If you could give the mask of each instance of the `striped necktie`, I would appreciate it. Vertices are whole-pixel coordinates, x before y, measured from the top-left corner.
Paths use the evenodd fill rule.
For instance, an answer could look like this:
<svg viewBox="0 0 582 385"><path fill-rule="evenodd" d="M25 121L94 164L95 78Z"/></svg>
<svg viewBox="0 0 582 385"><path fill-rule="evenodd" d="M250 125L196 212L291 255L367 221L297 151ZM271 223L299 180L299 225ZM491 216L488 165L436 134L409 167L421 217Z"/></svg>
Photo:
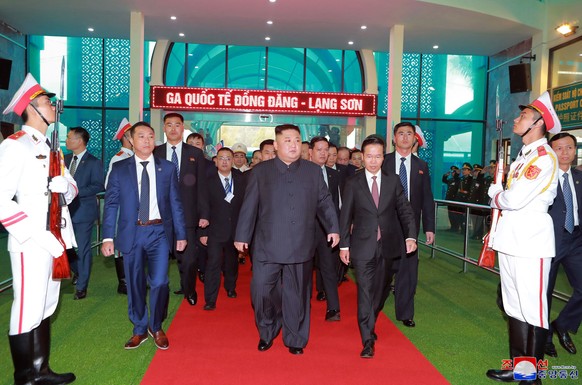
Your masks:
<svg viewBox="0 0 582 385"><path fill-rule="evenodd" d="M408 198L408 187L407 172L405 163L406 159L405 157L401 157L401 162L399 170L399 177L406 197Z"/></svg>
<svg viewBox="0 0 582 385"><path fill-rule="evenodd" d="M564 173L563 176L564 177L562 185L563 194L566 208L565 224L564 225L565 229L570 233L573 233L574 229L574 223L573 202L573 198L571 189L569 183L569 177L568 173Z"/></svg>
<svg viewBox="0 0 582 385"><path fill-rule="evenodd" d="M179 164L177 155L176 150L176 146L172 146L172 155L171 160L174 165L175 165L177 173L178 179L179 182L180 176Z"/></svg>
<svg viewBox="0 0 582 385"><path fill-rule="evenodd" d="M74 156L73 157L73 161L71 162L70 169L70 173L74 178L75 171L76 173L78 157L76 155Z"/></svg>
<svg viewBox="0 0 582 385"><path fill-rule="evenodd" d="M225 178L224 179L224 185L225 195L228 195L229 192L231 192L231 184L228 177L227 177Z"/></svg>

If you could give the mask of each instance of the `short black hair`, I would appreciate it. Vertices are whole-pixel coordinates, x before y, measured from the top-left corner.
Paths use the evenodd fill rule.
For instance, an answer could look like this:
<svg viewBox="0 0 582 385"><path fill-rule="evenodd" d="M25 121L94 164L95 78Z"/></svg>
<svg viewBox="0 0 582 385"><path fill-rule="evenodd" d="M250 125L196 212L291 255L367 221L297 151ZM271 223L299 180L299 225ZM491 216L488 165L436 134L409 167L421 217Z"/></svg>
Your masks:
<svg viewBox="0 0 582 385"><path fill-rule="evenodd" d="M414 132L415 130L415 126L411 122L403 121L405 122L401 122L395 125L393 129L393 132L395 135L399 128L407 126L410 126Z"/></svg>
<svg viewBox="0 0 582 385"><path fill-rule="evenodd" d="M309 148L312 149L314 148L315 144L319 142L324 141L329 144L329 142L327 138L322 136L316 136L312 138L310 142L307 142L309 144ZM304 143L306 143L305 142L301 142Z"/></svg>
<svg viewBox="0 0 582 385"><path fill-rule="evenodd" d="M274 140L272 139L266 139L261 142L259 147L260 151L262 151L266 145L274 145Z"/></svg>
<svg viewBox="0 0 582 385"><path fill-rule="evenodd" d="M277 125L275 128L275 133L276 135L280 135L284 130L294 130L301 134L301 132L298 126L291 124L284 124L280 125Z"/></svg>
<svg viewBox="0 0 582 385"><path fill-rule="evenodd" d="M364 152L359 149L355 148L351 150L350 151L350 159L352 159L353 155L357 153L361 153Z"/></svg>
<svg viewBox="0 0 582 385"><path fill-rule="evenodd" d="M329 142L329 149L334 148L337 150L338 150L338 146L331 142Z"/></svg>
<svg viewBox="0 0 582 385"><path fill-rule="evenodd" d="M183 124L184 120L184 119L182 115L178 113L173 112L165 115L163 119L164 123L167 119L172 118L179 118Z"/></svg>
<svg viewBox="0 0 582 385"><path fill-rule="evenodd" d="M362 152L364 151L366 146L371 145L382 145L383 151L384 154L385 152L385 143L383 139L376 135L370 135L372 136L368 136L362 143L362 147L361 145Z"/></svg>
<svg viewBox="0 0 582 385"><path fill-rule="evenodd" d="M139 121L131 126L131 128L129 129L131 137L133 138L135 131L136 127L143 126L150 128L154 133L155 135L155 131L152 126L148 123L144 121Z"/></svg>
<svg viewBox="0 0 582 385"><path fill-rule="evenodd" d="M70 128L69 132L73 132L77 135L80 136L85 146L87 145L90 139L90 135L88 131L84 128L80 126L76 127L74 127Z"/></svg>
<svg viewBox="0 0 582 385"><path fill-rule="evenodd" d="M234 153L231 148L227 147L223 147L221 148L217 151L217 155L215 156L218 156L218 153L221 151L228 151L234 159Z"/></svg>
<svg viewBox="0 0 582 385"><path fill-rule="evenodd" d="M561 132L551 137L548 143L551 145L554 141L568 137L570 137L573 141L575 146L577 146L577 140L575 136L567 132Z"/></svg>
<svg viewBox="0 0 582 385"><path fill-rule="evenodd" d="M202 140L202 144L206 144L205 143L204 137L200 134L195 132L190 134L189 134L186 140L187 143L192 137L192 139L196 139L197 138Z"/></svg>

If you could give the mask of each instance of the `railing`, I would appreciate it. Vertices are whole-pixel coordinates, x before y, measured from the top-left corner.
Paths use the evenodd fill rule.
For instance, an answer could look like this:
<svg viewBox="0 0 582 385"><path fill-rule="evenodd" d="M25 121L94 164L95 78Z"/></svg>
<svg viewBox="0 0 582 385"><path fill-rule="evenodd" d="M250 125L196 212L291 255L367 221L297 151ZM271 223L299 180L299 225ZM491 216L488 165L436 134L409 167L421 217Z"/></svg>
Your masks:
<svg viewBox="0 0 582 385"><path fill-rule="evenodd" d="M449 255L462 261L462 270L465 274L468 270L468 265L473 265L490 272L499 275L499 270L497 267L493 268L485 268L478 266L478 256L472 257L470 249L470 228L469 224L472 218L471 210L478 210L484 212L491 211L490 206L454 201L435 199L435 229L438 229L435 233L435 239L432 245L420 244L431 249L431 258L436 258L436 251ZM448 208L450 206L459 207L459 212L463 211L464 225L462 230L463 238L463 251L461 253L450 248L444 247L438 243L439 237L439 233L442 234L439 230L439 217L443 216L439 214L439 207L444 207ZM553 297L567 302L570 298L569 294L554 290ZM487 219L485 223L484 233L488 232ZM440 229L443 230L442 219L440 217ZM482 242L478 243L482 246Z"/></svg>

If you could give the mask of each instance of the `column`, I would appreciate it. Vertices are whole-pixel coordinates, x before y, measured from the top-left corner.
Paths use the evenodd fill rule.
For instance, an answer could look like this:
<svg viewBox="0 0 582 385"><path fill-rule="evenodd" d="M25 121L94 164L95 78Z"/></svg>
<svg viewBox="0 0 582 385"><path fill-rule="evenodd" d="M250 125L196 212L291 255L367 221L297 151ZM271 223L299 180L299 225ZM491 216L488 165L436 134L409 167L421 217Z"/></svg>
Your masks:
<svg viewBox="0 0 582 385"><path fill-rule="evenodd" d="M387 133L386 137L387 143L387 151L391 145L393 137L392 130L393 126L401 120L402 76L403 49L404 35L404 26L397 24L390 29L389 66L389 73L387 93Z"/></svg>
<svg viewBox="0 0 582 385"><path fill-rule="evenodd" d="M128 119L132 124L143 120L143 83L144 73L143 69L144 59L144 18L142 12L131 12L130 21L130 79L129 102L129 115Z"/></svg>

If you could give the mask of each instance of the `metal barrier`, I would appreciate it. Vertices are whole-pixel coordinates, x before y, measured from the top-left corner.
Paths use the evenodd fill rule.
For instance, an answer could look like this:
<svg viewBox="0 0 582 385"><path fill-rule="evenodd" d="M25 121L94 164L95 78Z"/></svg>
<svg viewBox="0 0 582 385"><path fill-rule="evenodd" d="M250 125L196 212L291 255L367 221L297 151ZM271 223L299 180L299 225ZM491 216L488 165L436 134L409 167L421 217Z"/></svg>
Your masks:
<svg viewBox="0 0 582 385"><path fill-rule="evenodd" d="M445 247L440 246L437 242L438 238L438 231L435 231L435 239L432 245L428 245L424 244L424 246L431 249L431 258L435 258L435 253L440 252L446 254L463 261L463 272L466 273L469 264L473 265L490 272L499 275L499 269L496 267L491 269L478 266L478 258L471 258L469 255L469 248L470 230L469 226L471 211L473 209L490 211L491 210L490 206L446 200L435 199L435 229L438 229L439 219L438 210L440 205L446 207L453 206L462 208L464 213L463 244L463 254ZM570 298L570 295L556 290L554 290L553 297L567 302ZM484 229L486 234L488 227Z"/></svg>

